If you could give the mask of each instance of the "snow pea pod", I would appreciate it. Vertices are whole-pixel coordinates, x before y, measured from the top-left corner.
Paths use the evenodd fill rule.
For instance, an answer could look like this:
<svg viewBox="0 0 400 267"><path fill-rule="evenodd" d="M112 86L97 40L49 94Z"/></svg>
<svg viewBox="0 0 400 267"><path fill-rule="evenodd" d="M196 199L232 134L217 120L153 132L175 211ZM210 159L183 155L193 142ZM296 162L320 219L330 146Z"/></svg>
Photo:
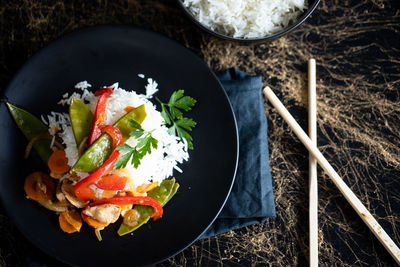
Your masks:
<svg viewBox="0 0 400 267"><path fill-rule="evenodd" d="M85 137L90 135L90 133L93 121L93 115L88 106L82 102L74 98L72 98L69 110L70 119L75 139L78 148L82 141Z"/></svg>
<svg viewBox="0 0 400 267"><path fill-rule="evenodd" d="M48 127L39 119L32 114L7 102L6 104L12 116L18 127L29 141L36 137L40 135L48 135ZM42 160L47 164L47 162L52 152L50 147L51 141L51 137L47 138L41 138L34 142L33 146L39 155Z"/></svg>
<svg viewBox="0 0 400 267"><path fill-rule="evenodd" d="M84 172L91 172L101 166L110 155L112 151L112 139L108 134L104 133L86 150L71 169L71 171ZM129 138L129 133L135 129L130 126L130 120L134 120L141 124L147 115L145 111L145 107L146 106L142 105L130 111L118 120L113 126L119 129L123 137L124 141Z"/></svg>
<svg viewBox="0 0 400 267"><path fill-rule="evenodd" d="M175 182L175 178L168 180L164 180L159 186L149 191L147 195L155 199L163 206L173 197L179 188L179 184ZM129 226L124 223L123 222L118 230L118 235L122 236L132 232L140 227L146 223L147 223L153 213L153 208L149 206L137 205L133 208L137 211L138 216L135 227L132 227Z"/></svg>

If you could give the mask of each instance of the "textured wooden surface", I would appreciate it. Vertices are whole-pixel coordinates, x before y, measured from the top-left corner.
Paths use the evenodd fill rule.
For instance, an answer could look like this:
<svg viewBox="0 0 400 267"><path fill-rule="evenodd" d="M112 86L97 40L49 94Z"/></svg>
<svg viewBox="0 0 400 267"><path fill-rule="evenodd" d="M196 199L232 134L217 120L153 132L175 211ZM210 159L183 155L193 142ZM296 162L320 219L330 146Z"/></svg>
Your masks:
<svg viewBox="0 0 400 267"><path fill-rule="evenodd" d="M149 0L81 1L35 1L23 0L9 1L1 0L0 5L0 87L4 88L18 70L32 55L51 41L76 29L99 24L128 24L156 31L176 40L196 53L216 72L232 67L237 67L250 73L263 74L263 83L273 89L303 127L307 128L307 93L306 83L307 60L313 56L317 61L318 146L338 172L395 241L400 245L400 60L400 5L398 1L355 1L323 0L313 15L296 31L271 42L246 45L217 39L200 30L187 19L174 1ZM308 264L308 153L269 103L265 103L268 125L270 160L278 216L261 225L252 226L195 243L183 252L159 266L303 266ZM323 171L319 170L319 182L320 260L321 266L395 266L394 262L344 199ZM35 249L18 231L0 209L0 266L25 266L32 262L50 265L61 265Z"/></svg>

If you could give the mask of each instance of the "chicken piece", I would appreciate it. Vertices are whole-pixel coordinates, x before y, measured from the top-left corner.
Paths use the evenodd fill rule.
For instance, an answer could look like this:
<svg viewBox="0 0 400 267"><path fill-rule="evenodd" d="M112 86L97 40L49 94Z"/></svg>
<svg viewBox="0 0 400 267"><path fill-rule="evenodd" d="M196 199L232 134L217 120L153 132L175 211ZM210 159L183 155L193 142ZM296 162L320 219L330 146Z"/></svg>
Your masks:
<svg viewBox="0 0 400 267"><path fill-rule="evenodd" d="M61 190L62 192L65 196L68 201L74 206L78 208L84 208L88 203L81 200L75 195L75 191L72 182L67 179L65 179L62 181Z"/></svg>
<svg viewBox="0 0 400 267"><path fill-rule="evenodd" d="M85 208L83 211L84 214L98 221L99 222L108 224L116 222L120 216L121 208L120 206L112 204L101 204L103 205L99 205Z"/></svg>

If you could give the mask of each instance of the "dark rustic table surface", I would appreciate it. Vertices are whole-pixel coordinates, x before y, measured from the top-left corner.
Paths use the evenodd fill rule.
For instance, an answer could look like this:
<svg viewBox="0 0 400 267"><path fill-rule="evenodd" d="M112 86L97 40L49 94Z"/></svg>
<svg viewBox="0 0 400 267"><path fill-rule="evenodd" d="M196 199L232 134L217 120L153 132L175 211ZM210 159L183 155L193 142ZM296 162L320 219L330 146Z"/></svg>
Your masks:
<svg viewBox="0 0 400 267"><path fill-rule="evenodd" d="M273 89L303 127L307 128L307 60L313 56L317 60L317 72L318 146L329 161L397 244L400 244L400 36L400 2L379 0L329 1L322 0L314 14L294 32L273 41L246 45L218 39L199 29L187 19L175 1L149 0L47 1L19 0L11 1L1 0L0 5L0 88L4 89L21 66L35 53L51 41L77 29L100 24L121 24L137 26L157 32L176 40L200 56L216 73L231 67L237 67L250 73L263 75L263 83ZM308 264L308 153L276 111L266 102L265 107L269 125L269 137L270 163L276 200L277 218L267 220L264 224L251 226L197 242L178 255L164 262L159 266L303 266ZM319 259L322 266L395 266L394 261L353 210L323 171L319 169ZM62 264L35 248L15 227L0 208L0 266L62 266Z"/></svg>

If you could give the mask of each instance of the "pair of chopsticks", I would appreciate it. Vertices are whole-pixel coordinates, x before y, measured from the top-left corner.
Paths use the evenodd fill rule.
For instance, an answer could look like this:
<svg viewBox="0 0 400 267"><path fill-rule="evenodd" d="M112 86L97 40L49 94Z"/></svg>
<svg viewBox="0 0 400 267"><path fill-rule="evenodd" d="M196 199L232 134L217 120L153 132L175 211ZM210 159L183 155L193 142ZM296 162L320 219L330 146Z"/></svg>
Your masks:
<svg viewBox="0 0 400 267"><path fill-rule="evenodd" d="M309 165L310 171L310 266L318 266L318 224L317 215L318 209L317 192L316 161L319 164L332 180L349 203L377 238L400 266L400 250L394 242L372 215L347 185L322 154L317 147L316 140L316 114L315 71L315 60L311 59L309 63L309 104L310 108L309 113L309 126L310 138L304 131L268 86L262 90L265 96L277 110L279 114L283 117L300 140L310 152L310 161Z"/></svg>

